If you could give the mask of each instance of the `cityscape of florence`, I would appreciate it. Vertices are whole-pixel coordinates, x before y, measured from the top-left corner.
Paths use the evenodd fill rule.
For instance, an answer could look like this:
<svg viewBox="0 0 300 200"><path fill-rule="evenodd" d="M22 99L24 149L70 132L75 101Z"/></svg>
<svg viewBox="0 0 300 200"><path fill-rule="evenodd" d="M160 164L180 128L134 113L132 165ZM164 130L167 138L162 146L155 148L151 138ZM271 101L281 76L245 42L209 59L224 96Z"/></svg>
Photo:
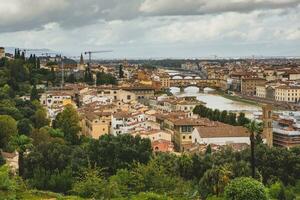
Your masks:
<svg viewBox="0 0 300 200"><path fill-rule="evenodd" d="M212 200L300 200L300 0L294 0L84 0L0 0L0 200Z"/></svg>

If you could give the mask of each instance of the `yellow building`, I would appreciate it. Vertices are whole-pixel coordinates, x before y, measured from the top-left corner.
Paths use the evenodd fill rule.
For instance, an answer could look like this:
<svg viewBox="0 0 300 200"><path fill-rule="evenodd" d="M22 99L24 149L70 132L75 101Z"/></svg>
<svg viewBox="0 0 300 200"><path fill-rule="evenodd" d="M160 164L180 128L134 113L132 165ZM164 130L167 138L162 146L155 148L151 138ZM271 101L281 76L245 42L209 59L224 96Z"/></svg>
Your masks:
<svg viewBox="0 0 300 200"><path fill-rule="evenodd" d="M0 47L0 59L5 57L5 48L4 47Z"/></svg>
<svg viewBox="0 0 300 200"><path fill-rule="evenodd" d="M257 85L256 88L256 96L262 98L266 98L266 89L265 85Z"/></svg>
<svg viewBox="0 0 300 200"><path fill-rule="evenodd" d="M300 100L300 86L289 86L283 85L285 86L280 86L276 88L275 89L275 99L276 101L293 102L299 102Z"/></svg>
<svg viewBox="0 0 300 200"><path fill-rule="evenodd" d="M110 134L111 117L111 113L109 112L100 112L98 113L87 113L83 114L82 121L81 120L82 131L82 135L88 136L93 138L96 139L105 134Z"/></svg>
<svg viewBox="0 0 300 200"><path fill-rule="evenodd" d="M179 119L177 118L169 118L164 121L164 128L167 129L172 130L174 133L173 140L175 145L175 149L178 151L182 152L187 150L186 147L187 146L192 144L192 133L194 129L194 127L198 126L202 123L198 120L200 119L186 118Z"/></svg>
<svg viewBox="0 0 300 200"><path fill-rule="evenodd" d="M256 95L256 86L260 85L264 85L266 81L267 80L255 77L249 77L245 78L242 78L241 85L241 92L242 94L251 96Z"/></svg>
<svg viewBox="0 0 300 200"><path fill-rule="evenodd" d="M170 79L169 75L165 74L161 76L160 77L161 88L163 89L167 89L170 88Z"/></svg>

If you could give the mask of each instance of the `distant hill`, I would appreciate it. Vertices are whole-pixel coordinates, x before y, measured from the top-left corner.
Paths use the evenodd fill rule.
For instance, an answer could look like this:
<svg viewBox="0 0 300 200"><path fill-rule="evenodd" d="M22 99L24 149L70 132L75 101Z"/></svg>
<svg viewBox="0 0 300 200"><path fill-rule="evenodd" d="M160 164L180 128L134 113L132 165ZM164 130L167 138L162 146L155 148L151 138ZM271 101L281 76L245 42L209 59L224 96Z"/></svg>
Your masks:
<svg viewBox="0 0 300 200"><path fill-rule="evenodd" d="M27 55L34 54L39 55L43 53L55 53L59 54L59 52L49 49L45 48L41 48L37 49L33 48L29 48L13 47L3 47L5 48L5 52L8 53L14 53L16 48L22 49L20 50L26 49L27 53Z"/></svg>

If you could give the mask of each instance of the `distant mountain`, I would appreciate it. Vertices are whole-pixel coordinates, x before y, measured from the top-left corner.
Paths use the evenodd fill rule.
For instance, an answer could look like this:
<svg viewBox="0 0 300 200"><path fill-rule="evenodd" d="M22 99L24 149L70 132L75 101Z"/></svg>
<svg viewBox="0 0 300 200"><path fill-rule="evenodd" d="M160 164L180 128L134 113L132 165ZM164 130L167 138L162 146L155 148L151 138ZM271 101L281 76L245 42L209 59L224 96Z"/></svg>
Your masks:
<svg viewBox="0 0 300 200"><path fill-rule="evenodd" d="M49 49L45 48L41 48L37 49L33 48L27 48L11 47L3 47L5 48L5 52L10 53L14 53L16 48L20 48L18 49L23 50L25 49L27 51L27 55L32 54L41 55L42 53L46 53L55 54L53 53L57 54L61 54L59 52Z"/></svg>

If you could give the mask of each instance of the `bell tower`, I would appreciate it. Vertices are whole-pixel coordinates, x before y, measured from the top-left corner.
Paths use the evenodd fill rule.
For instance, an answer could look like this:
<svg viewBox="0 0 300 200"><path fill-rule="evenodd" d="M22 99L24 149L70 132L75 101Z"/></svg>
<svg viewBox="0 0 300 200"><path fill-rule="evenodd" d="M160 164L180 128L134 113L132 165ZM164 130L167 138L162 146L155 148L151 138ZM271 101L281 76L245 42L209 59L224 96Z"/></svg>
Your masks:
<svg viewBox="0 0 300 200"><path fill-rule="evenodd" d="M266 139L266 142L269 147L272 147L273 145L273 133L272 120L273 122L272 115L272 105L268 104L266 104L262 106L263 112L262 121L263 119L263 134Z"/></svg>
<svg viewBox="0 0 300 200"><path fill-rule="evenodd" d="M83 71L84 69L84 64L85 66L84 61L82 53L81 53L79 65L78 66L78 70L79 70Z"/></svg>

